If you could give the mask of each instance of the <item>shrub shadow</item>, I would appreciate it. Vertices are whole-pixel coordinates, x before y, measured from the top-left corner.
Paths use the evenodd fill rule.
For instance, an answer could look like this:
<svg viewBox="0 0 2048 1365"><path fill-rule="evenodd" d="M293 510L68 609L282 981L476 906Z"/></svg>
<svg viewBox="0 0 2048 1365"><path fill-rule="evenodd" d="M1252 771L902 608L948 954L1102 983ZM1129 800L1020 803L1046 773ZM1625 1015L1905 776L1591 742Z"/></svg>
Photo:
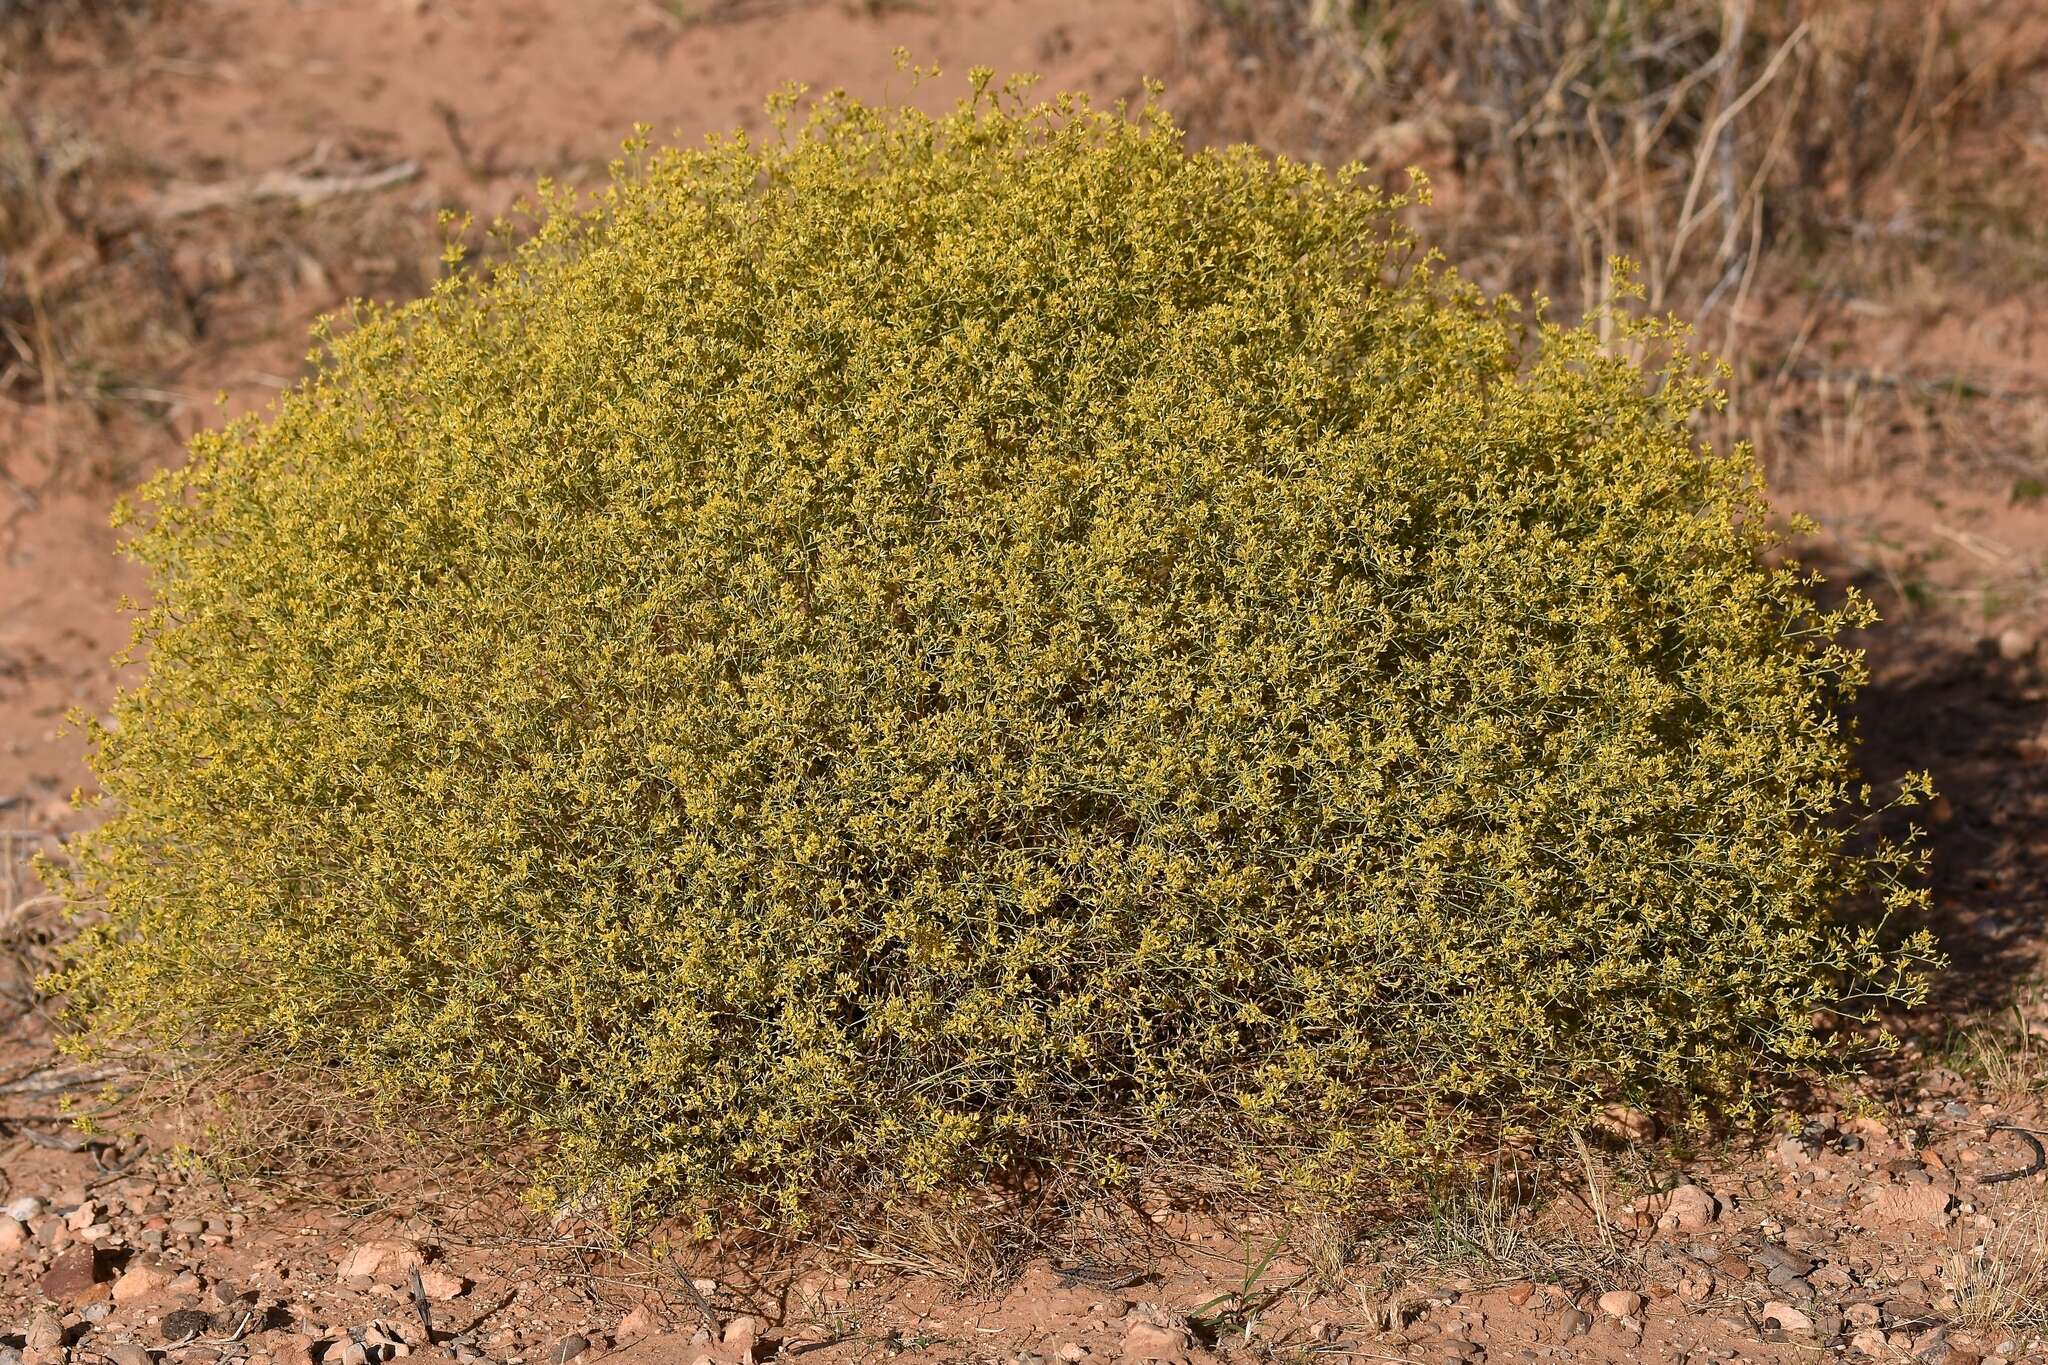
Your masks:
<svg viewBox="0 0 2048 1365"><path fill-rule="evenodd" d="M2048 730L2048 684L2039 659L2006 659L1991 645L1968 638L1951 624L1905 621L1865 633L1872 680L1853 708L1860 732L1859 765L1882 793L1908 771L1929 770L1942 800L1909 813L1928 833L1934 910L1930 922L1952 964L1933 984L1932 1007L1900 1021L1905 1036L1938 1046L1941 1033L1966 1018L2005 1010L2040 969L2048 941L2048 756L2033 747Z"/></svg>

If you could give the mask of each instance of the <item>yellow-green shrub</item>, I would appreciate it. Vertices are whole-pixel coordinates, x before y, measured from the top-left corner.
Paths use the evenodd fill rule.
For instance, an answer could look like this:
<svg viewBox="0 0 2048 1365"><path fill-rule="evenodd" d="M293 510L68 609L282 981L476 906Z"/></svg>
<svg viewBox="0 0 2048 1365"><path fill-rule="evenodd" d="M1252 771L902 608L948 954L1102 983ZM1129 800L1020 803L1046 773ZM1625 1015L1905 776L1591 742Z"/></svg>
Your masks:
<svg viewBox="0 0 2048 1365"><path fill-rule="evenodd" d="M1765 511L1750 457L1696 449L1686 423L1713 389L1685 354L1655 376L1603 352L1587 329L1528 328L1417 253L1390 200L1353 179L1239 150L1188 156L1164 113L1125 118L989 92L941 120L829 98L785 138L629 157L593 203L560 197L503 267L459 274L412 306L367 309L271 416L206 435L149 490L133 552L153 573L145 672L96 739L109 822L77 845L70 895L106 911L62 976L93 1041L136 1037L320 1068L399 1100L443 1102L549 1144L562 1177L629 1207L686 1195L796 1212L817 1187L870 1176L915 1191L1038 1160L1101 1176L1168 1157L1364 1190L1503 1125L1542 1130L1607 1099L1741 1103L1757 1081L1830 1056L1814 1016L1914 996L1924 942L1888 947L1835 912L1867 889L1907 902L1896 849L1853 851L1857 791L1834 707L1861 665L1834 637L1867 609L1817 610L1795 572L1760 567Z"/></svg>

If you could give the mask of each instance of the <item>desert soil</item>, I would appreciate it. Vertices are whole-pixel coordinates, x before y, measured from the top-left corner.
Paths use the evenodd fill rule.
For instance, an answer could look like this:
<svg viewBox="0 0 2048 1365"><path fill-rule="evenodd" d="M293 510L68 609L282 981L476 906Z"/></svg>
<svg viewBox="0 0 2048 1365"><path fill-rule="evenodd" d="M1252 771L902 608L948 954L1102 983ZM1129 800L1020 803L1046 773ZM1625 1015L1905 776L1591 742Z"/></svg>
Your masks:
<svg viewBox="0 0 2048 1365"><path fill-rule="evenodd" d="M1809 557L1876 596L1891 620L1868 635L1874 681L1858 710L1873 780L1926 766L1945 795L1933 813L1938 927L1955 962L1933 1007L1901 1022L1905 1049L1858 1087L1788 1108L1777 1128L1696 1151L1656 1141L1627 1114L1584 1152L1432 1213L1341 1231L1269 1212L1133 1206L1107 1231L1059 1233L1019 1268L975 1242L972 1217L912 1228L888 1247L838 1248L673 1236L620 1248L463 1176L394 1159L374 1171L306 1155L264 1178L217 1179L195 1106L121 1104L122 1077L73 1067L51 1051L52 1020L29 983L61 925L20 862L85 820L68 798L88 776L65 710L105 706L136 580L113 552L112 501L222 413L259 409L303 372L307 323L354 295L405 297L436 277L439 209L499 212L543 174L590 181L637 122L677 141L764 121L760 97L785 79L944 108L968 65L1040 72L1047 87L1129 98L1155 76L1198 142L1247 141L1334 157L1294 76L1245 58L1197 0L991 0L926 6L772 3L703 23L648 1L185 0L141 22L78 25L2 78L17 120L91 163L92 225L63 207L26 264L46 280L106 279L106 327L125 362L102 374L0 392L0 932L0 1365L363 1365L411 1354L522 1365L576 1362L1293 1360L1580 1361L2048 1360L2048 1179L2039 1161L2048 1000L2039 989L2048 913L2048 498L2017 496L2014 471L2048 468L2048 297L2038 279L1962 296L1893 291L1818 314L1794 298L1759 302L1759 328L1802 332L1851 389L1772 409L1774 494L1822 524ZM949 77L913 90L889 56L899 44Z"/></svg>

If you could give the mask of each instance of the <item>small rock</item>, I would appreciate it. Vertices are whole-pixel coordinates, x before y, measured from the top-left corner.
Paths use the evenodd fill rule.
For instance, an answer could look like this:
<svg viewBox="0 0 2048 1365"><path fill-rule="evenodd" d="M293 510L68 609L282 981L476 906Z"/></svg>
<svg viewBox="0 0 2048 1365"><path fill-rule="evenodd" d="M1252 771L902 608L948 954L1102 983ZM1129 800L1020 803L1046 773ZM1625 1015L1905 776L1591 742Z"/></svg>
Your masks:
<svg viewBox="0 0 2048 1365"><path fill-rule="evenodd" d="M1761 1314L1761 1321L1768 1327L1775 1327L1789 1334L1798 1335L1810 1335L1813 1331L1813 1321L1808 1315L1788 1304L1774 1301L1765 1304Z"/></svg>
<svg viewBox="0 0 2048 1365"><path fill-rule="evenodd" d="M1897 1223L1923 1223L1943 1230L1950 1224L1955 1200L1948 1192L1930 1184L1903 1184L1883 1188L1869 1210L1879 1220Z"/></svg>
<svg viewBox="0 0 2048 1365"><path fill-rule="evenodd" d="M1891 1349L1882 1330L1874 1327L1864 1327L1852 1334L1849 1341L1850 1348L1860 1354L1873 1357L1882 1357L1890 1354Z"/></svg>
<svg viewBox="0 0 2048 1365"><path fill-rule="evenodd" d="M64 1332L61 1316L53 1309L47 1307L36 1310L32 1315L25 1331L24 1348L31 1351L49 1351L61 1348Z"/></svg>
<svg viewBox="0 0 2048 1365"><path fill-rule="evenodd" d="M61 1252L38 1282L42 1293L48 1298L68 1302L81 1302L105 1293L111 1269L107 1255L97 1247L81 1244Z"/></svg>
<svg viewBox="0 0 2048 1365"><path fill-rule="evenodd" d="M1667 1197L1663 1210L1656 1220L1659 1229L1690 1232L1701 1230L1712 1224L1719 1215L1719 1204L1709 1192L1694 1184L1687 1183L1676 1187Z"/></svg>
<svg viewBox="0 0 2048 1365"><path fill-rule="evenodd" d="M302 1333L286 1333L271 1339L270 1350L274 1365L313 1365L315 1341L313 1337Z"/></svg>
<svg viewBox="0 0 2048 1365"><path fill-rule="evenodd" d="M582 1334L572 1333L559 1339L549 1351L547 1357L548 1365L564 1365L580 1356L589 1349L590 1343Z"/></svg>
<svg viewBox="0 0 2048 1365"><path fill-rule="evenodd" d="M9 1214L0 1214L0 1262L11 1262L27 1247L31 1239L25 1223Z"/></svg>
<svg viewBox="0 0 2048 1365"><path fill-rule="evenodd" d="M1799 1136L1788 1134L1779 1138L1774 1145L1773 1154L1776 1160L1789 1168L1797 1168L1805 1164L1810 1158L1811 1154L1806 1144Z"/></svg>
<svg viewBox="0 0 2048 1365"><path fill-rule="evenodd" d="M462 1296L470 1288L469 1280L442 1267L427 1267L420 1271L421 1287L430 1300L441 1302L453 1300Z"/></svg>
<svg viewBox="0 0 2048 1365"><path fill-rule="evenodd" d="M1088 1349L1074 1342L1068 1342L1061 1345L1055 1353L1059 1359L1073 1365L1086 1359L1089 1354Z"/></svg>
<svg viewBox="0 0 2048 1365"><path fill-rule="evenodd" d="M649 1303L642 1303L631 1310L621 1319L614 1334L619 1343L624 1344L652 1334L664 1324L659 1306Z"/></svg>
<svg viewBox="0 0 2048 1365"><path fill-rule="evenodd" d="M1568 1340L1585 1334L1593 1325L1592 1315L1574 1307L1565 1307L1558 1316L1558 1330L1561 1338Z"/></svg>
<svg viewBox="0 0 2048 1365"><path fill-rule="evenodd" d="M1913 1358L1931 1365L1946 1365L1955 1353L1955 1349L1947 1338L1947 1331L1943 1328L1936 1328L1915 1337L1910 1348Z"/></svg>
<svg viewBox="0 0 2048 1365"><path fill-rule="evenodd" d="M2009 662L2021 662L2031 657L2039 647L2039 642L2031 635L2016 627L2009 627L1999 633L1996 642L1996 649L2000 658Z"/></svg>
<svg viewBox="0 0 2048 1365"><path fill-rule="evenodd" d="M131 1342L121 1342L97 1347L99 1353L112 1365L152 1365L152 1353L142 1346Z"/></svg>
<svg viewBox="0 0 2048 1365"><path fill-rule="evenodd" d="M357 1245L352 1254L372 1263L372 1269L354 1272L368 1275L381 1283L395 1287L406 1286L413 1270L425 1270L424 1254L416 1243L398 1239L382 1239Z"/></svg>
<svg viewBox="0 0 2048 1365"><path fill-rule="evenodd" d="M1191 1347L1190 1339L1185 1329L1142 1320L1133 1322L1127 1330L1123 1345L1123 1353L1126 1360L1180 1361L1187 1358Z"/></svg>
<svg viewBox="0 0 2048 1365"><path fill-rule="evenodd" d="M1632 1291L1622 1290L1613 1290L1602 1294L1597 1301L1601 1312L1612 1318L1617 1319L1632 1316L1642 1309L1644 1301L1642 1296Z"/></svg>
<svg viewBox="0 0 2048 1365"><path fill-rule="evenodd" d="M1844 1316L1851 1325L1858 1327L1873 1327L1881 1325L1883 1318L1883 1312L1877 1304L1866 1302L1848 1305L1844 1310Z"/></svg>
<svg viewBox="0 0 2048 1365"><path fill-rule="evenodd" d="M0 1212L20 1223L27 1224L45 1212L48 1206L45 1200L35 1196L21 1196L8 1203Z"/></svg>
<svg viewBox="0 0 2048 1365"><path fill-rule="evenodd" d="M1644 1111L1627 1106L1616 1104L1605 1107L1594 1121L1593 1126L1597 1133L1611 1141L1635 1144L1647 1143L1656 1137L1658 1125L1655 1118Z"/></svg>
<svg viewBox="0 0 2048 1365"><path fill-rule="evenodd" d="M751 1362L758 1347L760 1335L764 1325L760 1320L750 1315L741 1315L730 1320L725 1326L721 1339L722 1346L739 1354L744 1361Z"/></svg>
<svg viewBox="0 0 2048 1365"><path fill-rule="evenodd" d="M173 1278L170 1272L155 1262L139 1259L134 1262L114 1281L111 1292L114 1303L124 1307L145 1301L163 1291Z"/></svg>

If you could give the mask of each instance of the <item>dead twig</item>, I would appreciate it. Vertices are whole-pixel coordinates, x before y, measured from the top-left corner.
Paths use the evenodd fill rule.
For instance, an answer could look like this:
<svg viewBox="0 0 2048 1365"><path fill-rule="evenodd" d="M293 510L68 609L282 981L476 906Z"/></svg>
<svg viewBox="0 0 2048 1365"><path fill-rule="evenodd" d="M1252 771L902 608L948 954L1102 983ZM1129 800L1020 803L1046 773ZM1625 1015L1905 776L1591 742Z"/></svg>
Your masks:
<svg viewBox="0 0 2048 1365"><path fill-rule="evenodd" d="M123 1074L124 1068L109 1065L105 1066L84 1066L56 1069L39 1069L0 1085L0 1095L35 1095L85 1087Z"/></svg>
<svg viewBox="0 0 2048 1365"><path fill-rule="evenodd" d="M288 200L303 207L341 196L373 192L409 182L422 174L418 162L407 160L376 170L359 173L315 176L279 170L209 185L174 186L160 194L145 210L145 216L160 221L189 216L217 208L234 207L269 200Z"/></svg>

